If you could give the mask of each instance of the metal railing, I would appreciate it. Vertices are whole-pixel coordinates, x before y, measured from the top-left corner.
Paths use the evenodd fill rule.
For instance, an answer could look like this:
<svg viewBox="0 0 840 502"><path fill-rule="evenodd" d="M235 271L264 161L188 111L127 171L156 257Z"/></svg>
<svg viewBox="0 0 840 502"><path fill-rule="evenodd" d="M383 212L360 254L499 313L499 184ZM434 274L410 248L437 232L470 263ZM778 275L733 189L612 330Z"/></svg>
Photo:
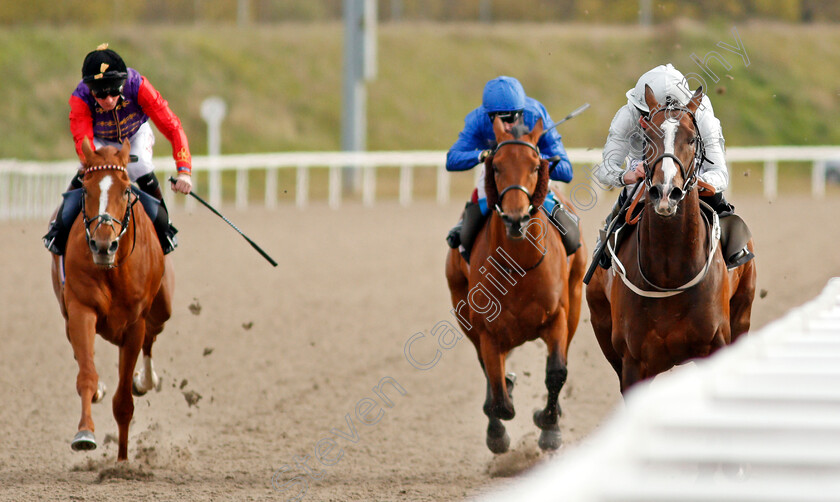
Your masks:
<svg viewBox="0 0 840 502"><path fill-rule="evenodd" d="M281 170L295 170L295 205L302 208L310 203L310 172L314 169L327 169L327 200L330 207L338 208L342 201L342 168L357 167L361 172L361 202L368 207L376 203L377 182L376 169L397 169L399 174L398 201L406 207L413 202L415 168L435 168L435 200L440 204L448 203L450 196L450 177L445 168L445 151L396 151L392 152L311 152L202 156L193 158L195 182L206 176L210 203L219 206L223 201L222 172L235 172L234 202L237 209L244 209L251 205L249 179L250 171L262 171L264 175L262 205L267 208L278 207L278 175ZM55 208L72 175L78 167L77 161L39 162L11 160L0 160L0 220L48 217ZM811 161L811 193L816 198L824 198L826 189L825 181L826 161L840 158L840 147L828 146L809 147L736 147L727 149L727 160L730 164L740 162L763 162L763 193L767 199L776 198L778 191L778 162ZM601 149L568 149L569 158L577 165L592 165L601 162ZM155 158L159 171L172 165L170 157ZM171 192L166 190L168 204L175 205ZM188 209L195 203L188 197L184 203Z"/></svg>
<svg viewBox="0 0 840 502"><path fill-rule="evenodd" d="M501 502L525 500L536 502L557 500L558 486L564 499L586 502L629 501L663 502L681 500L704 501L786 501L816 502L837 500L840 487L840 278L832 278L818 297L758 331L749 333L711 357L683 367L641 385L628 394L624 406L581 445L540 466L499 491L471 499L477 502Z"/></svg>

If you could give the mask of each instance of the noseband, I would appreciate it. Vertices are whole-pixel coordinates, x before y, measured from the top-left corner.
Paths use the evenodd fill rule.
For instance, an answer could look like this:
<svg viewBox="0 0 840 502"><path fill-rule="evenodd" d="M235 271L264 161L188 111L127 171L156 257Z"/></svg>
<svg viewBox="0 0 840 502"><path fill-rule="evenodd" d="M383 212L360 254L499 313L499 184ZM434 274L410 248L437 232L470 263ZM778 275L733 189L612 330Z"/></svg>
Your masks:
<svg viewBox="0 0 840 502"><path fill-rule="evenodd" d="M663 153L658 156L650 163L645 159L644 167L645 173L645 183L648 188L652 188L652 178L655 166L666 158L671 158L679 167L684 183L681 189L681 196L677 202L680 203L690 190L693 189L697 182L697 173L699 166L704 160L708 160L705 156L705 150L694 113L684 106L668 105L651 113L647 119L643 118L641 120L649 122L654 114L672 111L676 111L687 114L691 118L694 128L695 134L693 138L695 143L694 144L695 154L688 168L685 167L683 163L675 154L669 153ZM645 133L645 144L649 143Z"/></svg>
<svg viewBox="0 0 840 502"><path fill-rule="evenodd" d="M128 203L124 214L121 221L107 213L102 213L89 219L87 216L84 202L82 205L82 213L85 230L87 244L90 245L92 234L96 232L101 226L106 225L110 226L115 231L114 223L120 224L121 229L114 242L119 242L122 237L127 231L131 216L131 210L140 198L136 197ZM103 170L114 170L126 172L125 167L117 165L102 165L90 167L84 172L86 173ZM83 197L87 197L87 192L83 187ZM95 227L91 228L95 222Z"/></svg>
<svg viewBox="0 0 840 502"><path fill-rule="evenodd" d="M506 216L501 207L502 200L505 194L511 190L519 190L525 193L529 201L529 207L528 212L532 217L538 209L533 206L533 195L529 192L527 188L521 185L510 185L501 191L498 196L498 200L495 206L495 211L501 216ZM537 153L538 159L540 154L539 148L535 144L520 140L506 140L499 143L493 151L491 157L495 156L498 151L505 145L523 145L529 147Z"/></svg>

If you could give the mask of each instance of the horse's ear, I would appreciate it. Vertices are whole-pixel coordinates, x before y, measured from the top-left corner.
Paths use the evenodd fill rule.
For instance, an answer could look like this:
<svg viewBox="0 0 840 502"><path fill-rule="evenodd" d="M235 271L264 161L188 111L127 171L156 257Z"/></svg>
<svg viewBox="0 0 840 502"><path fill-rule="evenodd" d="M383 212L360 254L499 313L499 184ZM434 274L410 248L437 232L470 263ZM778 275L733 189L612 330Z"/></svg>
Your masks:
<svg viewBox="0 0 840 502"><path fill-rule="evenodd" d="M703 91L703 86L701 85L697 89L686 107L693 113L695 113L701 102L704 96Z"/></svg>
<svg viewBox="0 0 840 502"><path fill-rule="evenodd" d="M653 91L649 85L645 84L645 94L644 98L649 110L652 111L659 106L658 102Z"/></svg>
<svg viewBox="0 0 840 502"><path fill-rule="evenodd" d="M504 133L504 128L500 117L496 116L493 121L493 131L498 142Z"/></svg>
<svg viewBox="0 0 840 502"><path fill-rule="evenodd" d="M84 156L86 160L87 164L90 164L92 156L93 156L94 152L92 145L92 140L86 137L82 141L81 149Z"/></svg>
<svg viewBox="0 0 840 502"><path fill-rule="evenodd" d="M530 134L533 143L537 143L542 135L544 131L544 126L542 117L538 120Z"/></svg>
<svg viewBox="0 0 840 502"><path fill-rule="evenodd" d="M123 166L127 166L129 162L130 158L130 153L131 147L128 138L125 138L122 143L122 147L118 155L119 160Z"/></svg>

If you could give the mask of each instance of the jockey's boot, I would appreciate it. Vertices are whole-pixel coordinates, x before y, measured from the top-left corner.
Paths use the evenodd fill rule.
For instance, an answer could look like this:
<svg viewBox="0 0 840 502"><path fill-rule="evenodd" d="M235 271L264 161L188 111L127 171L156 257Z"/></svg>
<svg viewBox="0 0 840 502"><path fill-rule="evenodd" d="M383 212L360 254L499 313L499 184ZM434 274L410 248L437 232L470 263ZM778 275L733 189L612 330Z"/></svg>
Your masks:
<svg viewBox="0 0 840 502"><path fill-rule="evenodd" d="M137 178L136 182L139 188L161 202L154 220L153 224L164 254L165 255L171 252L177 247L178 243L175 236L177 229L172 225L168 215L168 211L163 198L160 185L154 173L148 173Z"/></svg>
<svg viewBox="0 0 840 502"><path fill-rule="evenodd" d="M622 207L626 201L628 196L626 190L622 189L618 197L605 221L604 227L599 230L599 236L594 248L597 250L602 242L605 242L608 237L607 230L614 219L619 216ZM609 269L611 265L611 257L605 249L601 254L599 261L600 266L605 269Z"/></svg>
<svg viewBox="0 0 840 502"><path fill-rule="evenodd" d="M481 228L485 219L478 204L470 201L466 203L461 220L452 228L447 236L447 242L453 249L457 248L466 261L469 263L470 251Z"/></svg>
<svg viewBox="0 0 840 502"><path fill-rule="evenodd" d="M57 210L55 219L50 222L49 228L47 233L43 238L44 246L51 252L57 255L63 255L72 223L78 215L80 208L79 202L81 201L81 197L73 197L75 214L63 216L67 199L64 195L60 204ZM82 188L83 184L81 171L72 178L70 183L66 192L70 192ZM64 222L69 219L69 224Z"/></svg>
<svg viewBox="0 0 840 502"><path fill-rule="evenodd" d="M711 196L704 196L700 199L709 205L719 216L721 228L721 244L725 262L728 269L737 267L746 263L756 256L747 248L747 243L752 236L746 224L738 215L734 214L734 206L726 201L723 193L719 192Z"/></svg>

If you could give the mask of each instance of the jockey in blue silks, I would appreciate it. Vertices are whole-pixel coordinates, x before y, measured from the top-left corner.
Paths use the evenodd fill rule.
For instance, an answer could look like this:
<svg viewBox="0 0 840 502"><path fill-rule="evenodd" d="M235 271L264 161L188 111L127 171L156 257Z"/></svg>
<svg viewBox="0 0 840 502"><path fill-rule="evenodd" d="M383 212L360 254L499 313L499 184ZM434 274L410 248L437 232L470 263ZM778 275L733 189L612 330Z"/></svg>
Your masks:
<svg viewBox="0 0 840 502"><path fill-rule="evenodd" d="M484 179L485 174L483 162L492 152L496 144L493 122L497 115L502 120L505 130L509 131L520 120L531 131L541 118L546 129L554 124L544 106L538 101L527 96L520 82L513 77L501 76L488 81L484 88L481 105L465 116L465 124L456 141L447 153L446 170L451 171L467 171L480 164L481 173L471 199L466 206L461 220L449 233L446 240L452 248L459 248L462 254L468 259L471 246L491 209L487 206ZM573 171L559 133L552 127L539 139L538 146L541 157L550 159L550 180L568 182L572 179ZM550 216L558 201L550 189L542 205Z"/></svg>

